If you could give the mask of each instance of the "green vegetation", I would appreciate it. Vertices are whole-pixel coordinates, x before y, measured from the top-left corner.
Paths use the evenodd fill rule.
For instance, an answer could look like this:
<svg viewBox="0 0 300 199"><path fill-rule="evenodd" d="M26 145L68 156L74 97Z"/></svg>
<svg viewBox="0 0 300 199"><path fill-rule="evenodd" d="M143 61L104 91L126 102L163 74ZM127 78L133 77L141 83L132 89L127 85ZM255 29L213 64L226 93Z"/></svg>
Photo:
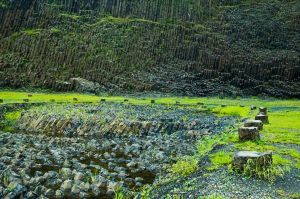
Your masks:
<svg viewBox="0 0 300 199"><path fill-rule="evenodd" d="M219 168L223 166L229 165L232 161L233 153L231 152L220 151L216 153L214 153L209 155L209 157L211 161L211 166L206 169L210 170L214 170Z"/></svg>
<svg viewBox="0 0 300 199"><path fill-rule="evenodd" d="M114 199L126 199L126 197L122 188L123 187L117 186L114 191Z"/></svg>
<svg viewBox="0 0 300 199"><path fill-rule="evenodd" d="M247 163L244 167L243 175L260 178L260 179L264 179L273 182L271 181L275 181L277 177L283 177L286 171L289 171L289 167L285 167L277 166L272 165L271 167L261 168L261 166L253 160L249 159Z"/></svg>
<svg viewBox="0 0 300 199"><path fill-rule="evenodd" d="M22 32L30 36L32 36L37 35L41 33L41 29L26 29L28 30L23 30Z"/></svg>
<svg viewBox="0 0 300 199"><path fill-rule="evenodd" d="M198 197L198 199L226 199L220 194L215 193L217 194L213 194L206 196L202 197Z"/></svg>
<svg viewBox="0 0 300 199"><path fill-rule="evenodd" d="M170 172L174 174L177 174L181 176L185 176L189 175L197 170L198 166L197 165L198 163L196 159L192 158L183 158L182 160L178 160L177 163L173 164L170 169Z"/></svg>
<svg viewBox="0 0 300 199"><path fill-rule="evenodd" d="M75 20L77 20L81 18L79 15L72 14L66 13L61 13L60 16L62 17L69 18Z"/></svg>
<svg viewBox="0 0 300 199"><path fill-rule="evenodd" d="M258 108L259 106L272 107L284 107L296 107L294 108L300 107L300 101L295 99L296 100L283 100L267 99L263 100L258 98L229 99L231 98L220 99L217 97L203 97L199 98L191 97L163 97L155 98L151 97L147 98L144 97L140 98L132 97L110 96L106 95L98 96L90 94L72 93L73 92L66 93L32 92L33 96L29 98L30 102L36 103L39 102L50 102L51 99L53 99L57 102L61 102L74 103L73 98L78 98L78 102L99 102L101 98L109 102L122 102L126 99L129 101L125 103L138 104L151 104L151 99L155 99L155 104L175 105L177 101L181 105L186 105L202 107L197 103L203 103L209 107L214 112L218 114L227 115L239 115L245 118L249 113L250 106L255 104ZM28 92L16 91L12 91L0 90L0 98L4 100L4 103L22 103L24 98L28 98ZM220 107L221 104L226 104L230 107ZM245 107L236 106L238 104L243 104ZM298 118L298 115L293 116Z"/></svg>
<svg viewBox="0 0 300 199"><path fill-rule="evenodd" d="M249 115L249 107L230 106L225 106L227 107L217 107L213 109L212 110L213 113L216 113L220 115L224 115L235 116L245 117Z"/></svg>
<svg viewBox="0 0 300 199"><path fill-rule="evenodd" d="M14 128L17 121L20 118L22 111L14 111L12 112L8 112L4 114L4 120L0 121L0 126L3 130L4 131L10 132L14 131Z"/></svg>

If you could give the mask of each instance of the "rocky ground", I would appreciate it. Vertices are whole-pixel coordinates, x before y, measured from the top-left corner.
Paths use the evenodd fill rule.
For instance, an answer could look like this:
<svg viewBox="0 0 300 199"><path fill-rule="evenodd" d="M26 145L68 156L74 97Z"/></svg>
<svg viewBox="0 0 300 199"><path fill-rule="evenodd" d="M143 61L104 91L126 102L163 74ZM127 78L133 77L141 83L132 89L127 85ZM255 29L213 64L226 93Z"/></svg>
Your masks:
<svg viewBox="0 0 300 199"><path fill-rule="evenodd" d="M49 107L45 106L31 109L23 113L17 124L17 129L14 133L0 132L0 197L13 198L21 195L27 198L45 197L50 198L112 198L116 187L121 187L126 192L134 191L146 184L154 184L165 175L169 165L175 162L180 157L194 154L196 150L194 143L204 135L220 133L227 127L233 124L237 120L233 117L219 117L202 112L194 108L179 106L165 106L161 105L143 106L124 104L117 104L103 103L99 105L60 105ZM90 128L90 125L98 124L97 128Z"/></svg>
<svg viewBox="0 0 300 199"><path fill-rule="evenodd" d="M228 172L227 168L211 172L200 171L188 177L168 183L152 192L152 198L167 198L171 196L180 196L183 198L200 198L204 196L215 196L216 199L219 194L224 198L238 199L243 198L255 199L280 198L299 198L299 194L300 174L300 170L295 169L285 174L284 178L278 178L275 182L271 183L267 181L243 176Z"/></svg>

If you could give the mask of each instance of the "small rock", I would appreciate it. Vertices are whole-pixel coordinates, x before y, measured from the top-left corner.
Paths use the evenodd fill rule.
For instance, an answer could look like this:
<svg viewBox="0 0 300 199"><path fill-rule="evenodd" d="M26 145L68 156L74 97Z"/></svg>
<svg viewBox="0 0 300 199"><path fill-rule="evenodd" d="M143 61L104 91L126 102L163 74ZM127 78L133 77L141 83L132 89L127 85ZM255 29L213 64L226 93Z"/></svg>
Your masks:
<svg viewBox="0 0 300 199"><path fill-rule="evenodd" d="M79 181L83 180L84 178L84 177L83 173L79 172L76 172L75 177L74 175L74 180Z"/></svg>
<svg viewBox="0 0 300 199"><path fill-rule="evenodd" d="M80 193L80 189L78 185L74 184L72 187L71 192L72 195L78 195Z"/></svg>
<svg viewBox="0 0 300 199"><path fill-rule="evenodd" d="M56 190L55 195L56 198L62 198L63 196L63 192L60 190Z"/></svg>
<svg viewBox="0 0 300 199"><path fill-rule="evenodd" d="M66 180L62 183L61 188L63 191L67 191L71 190L72 186L72 181L70 180Z"/></svg>

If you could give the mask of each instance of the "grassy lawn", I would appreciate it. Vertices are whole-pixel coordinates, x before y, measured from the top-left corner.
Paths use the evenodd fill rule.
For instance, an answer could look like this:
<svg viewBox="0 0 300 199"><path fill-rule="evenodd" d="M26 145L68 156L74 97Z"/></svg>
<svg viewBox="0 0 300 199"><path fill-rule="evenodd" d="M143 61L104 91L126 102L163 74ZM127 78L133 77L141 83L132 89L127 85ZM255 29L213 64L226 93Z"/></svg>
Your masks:
<svg viewBox="0 0 300 199"><path fill-rule="evenodd" d="M261 99L252 97L250 98L243 98L231 99L229 98L221 99L217 97L203 97L199 98L193 97L168 97L152 98L148 97L144 98L125 97L119 96L98 96L90 94L70 93L60 93L24 92L20 91L0 90L0 99L2 99L4 103L22 103L24 99L29 99L29 103L46 102L51 102L51 100L55 100L55 102L63 102L70 103L74 102L78 103L83 102L91 102L96 103L100 101L100 99L105 99L106 101L119 102L124 102L125 98L129 103L136 104L151 104L151 100L154 99L156 104L173 104L196 105L202 103L208 106L216 107L215 106L225 105L226 107L219 108L212 111L219 114L224 115L236 115L247 116L250 105L272 107L300 107L300 100L289 100L267 99ZM72 100L77 97L77 101ZM31 97L27 96L30 94L32 95Z"/></svg>

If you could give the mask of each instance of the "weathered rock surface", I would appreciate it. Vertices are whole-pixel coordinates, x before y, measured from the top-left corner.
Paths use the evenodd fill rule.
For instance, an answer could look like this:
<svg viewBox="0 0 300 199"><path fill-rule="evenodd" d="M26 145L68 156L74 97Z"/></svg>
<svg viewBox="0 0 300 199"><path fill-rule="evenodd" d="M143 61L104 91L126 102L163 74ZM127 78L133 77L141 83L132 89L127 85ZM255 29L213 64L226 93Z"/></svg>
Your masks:
<svg viewBox="0 0 300 199"><path fill-rule="evenodd" d="M107 102L96 105L51 105L40 108L33 108L24 112L18 121L19 131L13 134L0 132L0 174L4 171L10 180L7 184L13 181L27 188L24 192L24 198L37 197L48 197L53 196L57 198L98 198L113 197L115 186L121 186L126 192L149 184L156 183L157 174L163 175L169 167L180 157L192 154L196 151L195 142L204 135L220 133L228 126L233 124L237 119L233 117L218 117L190 109L182 109L177 106L171 107L157 105L147 106L142 106L111 104ZM5 185L3 195L6 197L8 189ZM0 175L0 186L3 179ZM103 136L95 136L98 132Z"/></svg>
<svg viewBox="0 0 300 199"><path fill-rule="evenodd" d="M82 78L71 78L70 81L73 87L73 90L79 92L88 92L93 93L97 92L100 88L100 87L99 83L92 82Z"/></svg>
<svg viewBox="0 0 300 199"><path fill-rule="evenodd" d="M63 91L72 89L72 85L69 81L70 77L80 77L105 86L106 90L110 92L127 91L156 91L188 95L195 95L199 96L224 93L226 95L249 94L259 94L285 97L289 96L300 97L299 36L298 12L295 12L297 1L263 1L259 4L252 3L246 4L241 0L231 1L219 0L212 3L202 0L159 1L155 3L150 1L122 0L114 2L88 0L80 1L76 0L60 1L41 0L43 1L29 0L25 3L21 0L2 0L0 10L0 86L20 87L29 86L44 87ZM276 13L282 13L279 19ZM196 24L203 24L200 29Z"/></svg>

